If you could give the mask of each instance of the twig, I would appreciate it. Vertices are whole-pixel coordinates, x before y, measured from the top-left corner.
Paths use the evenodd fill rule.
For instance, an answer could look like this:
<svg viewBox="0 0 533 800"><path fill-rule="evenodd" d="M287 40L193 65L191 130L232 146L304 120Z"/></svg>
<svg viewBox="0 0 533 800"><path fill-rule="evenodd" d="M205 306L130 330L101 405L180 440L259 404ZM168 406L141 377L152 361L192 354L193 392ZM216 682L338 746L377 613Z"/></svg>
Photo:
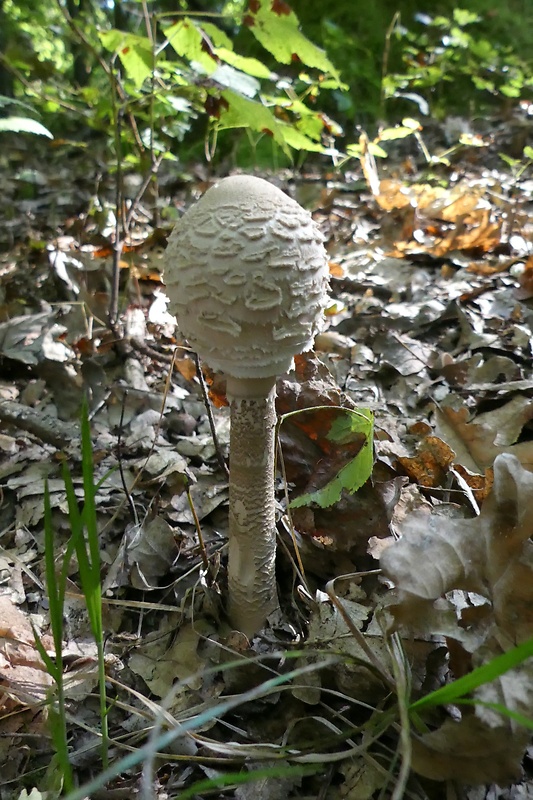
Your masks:
<svg viewBox="0 0 533 800"><path fill-rule="evenodd" d="M148 173L143 180L140 187L132 201L124 222L125 231L129 232L133 216L153 176L157 174L161 162L166 154L166 152L161 154L156 158L155 158Z"/></svg>
<svg viewBox="0 0 533 800"><path fill-rule="evenodd" d="M50 417L28 406L4 399L0 404L0 421L26 431L34 435L44 442L60 449L67 448L72 442L80 439L80 430L78 426L61 420Z"/></svg>
<svg viewBox="0 0 533 800"><path fill-rule="evenodd" d="M190 487L187 481L185 489L189 506L193 519L199 543L201 557L204 569L210 583L212 582L213 578L212 572L200 523L194 504L190 490Z"/></svg>
<svg viewBox="0 0 533 800"><path fill-rule="evenodd" d="M326 591L330 600L340 614L352 635L367 657L370 663L374 668L382 680L390 689L395 690L395 683L394 679L380 661L372 650L361 631L356 627L343 605L341 600L335 593L334 585L336 580L345 578L348 576L340 576L328 582L326 586ZM358 576L369 574L374 574L379 571L374 570L366 573L357 573Z"/></svg>
<svg viewBox="0 0 533 800"><path fill-rule="evenodd" d="M401 14L397 11L394 15L390 24L385 34L385 44L382 61L381 85L380 92L380 115L383 120L385 117L385 90L384 88L386 75L387 75L392 33L399 22L401 18Z"/></svg>
<svg viewBox="0 0 533 800"><path fill-rule="evenodd" d="M153 360L171 365L174 363L174 354L167 354L159 351L149 345L139 336L129 336L129 341L133 349L134 349L146 356L150 357Z"/></svg>
<svg viewBox="0 0 533 800"><path fill-rule="evenodd" d="M208 393L204 378L202 372L199 356L195 353L192 354L196 364L197 374L200 385L212 436L218 461L221 468L228 479L229 477L229 471L221 449L216 429L212 412L211 404L209 400Z"/></svg>
<svg viewBox="0 0 533 800"><path fill-rule="evenodd" d="M124 416L126 400L129 392L126 390L123 395L117 440L116 452L119 471L121 481L126 498L132 514L133 519L136 525L139 525L139 520L133 499L133 498L127 484L124 472L122 456L123 427L124 423Z"/></svg>

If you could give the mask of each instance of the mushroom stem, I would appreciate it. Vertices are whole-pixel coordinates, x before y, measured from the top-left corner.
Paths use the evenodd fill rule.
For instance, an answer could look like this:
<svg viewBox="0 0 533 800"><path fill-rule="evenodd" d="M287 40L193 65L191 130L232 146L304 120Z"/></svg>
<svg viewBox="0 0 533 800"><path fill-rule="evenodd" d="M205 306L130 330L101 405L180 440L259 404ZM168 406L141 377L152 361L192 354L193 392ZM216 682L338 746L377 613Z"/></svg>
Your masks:
<svg viewBox="0 0 533 800"><path fill-rule="evenodd" d="M275 402L275 377L264 379L227 379L227 391L231 409L229 503L230 512L229 527L228 583L229 589L229 618L234 627L250 637L262 627L268 615L278 607L275 573L276 536L274 480L275 434L276 421Z"/></svg>

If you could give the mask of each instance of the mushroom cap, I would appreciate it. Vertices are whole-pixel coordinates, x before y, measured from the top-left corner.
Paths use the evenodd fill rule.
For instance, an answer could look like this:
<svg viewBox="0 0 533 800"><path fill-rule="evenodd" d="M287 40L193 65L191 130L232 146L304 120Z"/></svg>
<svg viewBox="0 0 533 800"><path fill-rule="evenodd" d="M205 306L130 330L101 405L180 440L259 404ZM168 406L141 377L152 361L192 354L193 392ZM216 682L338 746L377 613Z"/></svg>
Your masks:
<svg viewBox="0 0 533 800"><path fill-rule="evenodd" d="M166 256L165 280L170 301L169 310L177 316L180 330L210 367L234 378L265 378L281 374L291 367L293 356L310 348L315 335L321 326L328 288L328 264L322 236L309 213L275 186L262 179L246 175L224 178L214 185L178 221L169 239Z"/></svg>

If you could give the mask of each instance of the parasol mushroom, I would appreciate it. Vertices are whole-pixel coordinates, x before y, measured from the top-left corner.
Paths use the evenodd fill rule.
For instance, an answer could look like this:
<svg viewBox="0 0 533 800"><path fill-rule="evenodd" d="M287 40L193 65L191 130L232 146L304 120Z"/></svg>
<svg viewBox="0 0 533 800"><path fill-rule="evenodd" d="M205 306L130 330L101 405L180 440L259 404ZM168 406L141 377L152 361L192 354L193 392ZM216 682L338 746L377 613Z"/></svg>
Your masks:
<svg viewBox="0 0 533 800"><path fill-rule="evenodd" d="M328 282L327 258L322 236L308 212L268 181L242 174L220 180L178 221L169 239L166 257L165 279L172 313L176 314L181 332L210 367L225 374L231 411L229 501L228 610L231 623L248 636L255 634L278 604L275 575L276 530L274 484L275 378L290 369L294 356L310 348L323 316Z"/></svg>

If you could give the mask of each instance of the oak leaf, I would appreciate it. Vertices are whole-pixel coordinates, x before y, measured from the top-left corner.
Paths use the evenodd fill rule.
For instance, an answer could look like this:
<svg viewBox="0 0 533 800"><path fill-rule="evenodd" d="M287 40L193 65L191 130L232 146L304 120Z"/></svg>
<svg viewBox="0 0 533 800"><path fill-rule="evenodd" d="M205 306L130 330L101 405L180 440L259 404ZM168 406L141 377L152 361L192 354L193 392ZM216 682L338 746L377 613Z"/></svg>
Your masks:
<svg viewBox="0 0 533 800"><path fill-rule="evenodd" d="M514 455L503 453L494 460L494 483L492 492L477 519L464 519L437 513L415 513L404 520L401 539L383 552L381 563L384 573L395 584L396 598L392 610L396 626L424 636L442 634L463 649L472 668L487 664L494 658L533 637L533 544L530 537L533 532L533 474L525 470ZM500 784L513 780L520 774L520 760L529 738L528 732L513 719L484 704L500 704L516 714L530 717L533 706L533 665L525 663L474 691L474 710L469 705L459 721L448 719L436 730L413 738L413 766L420 773L441 780L454 778L465 783L496 782Z"/></svg>

